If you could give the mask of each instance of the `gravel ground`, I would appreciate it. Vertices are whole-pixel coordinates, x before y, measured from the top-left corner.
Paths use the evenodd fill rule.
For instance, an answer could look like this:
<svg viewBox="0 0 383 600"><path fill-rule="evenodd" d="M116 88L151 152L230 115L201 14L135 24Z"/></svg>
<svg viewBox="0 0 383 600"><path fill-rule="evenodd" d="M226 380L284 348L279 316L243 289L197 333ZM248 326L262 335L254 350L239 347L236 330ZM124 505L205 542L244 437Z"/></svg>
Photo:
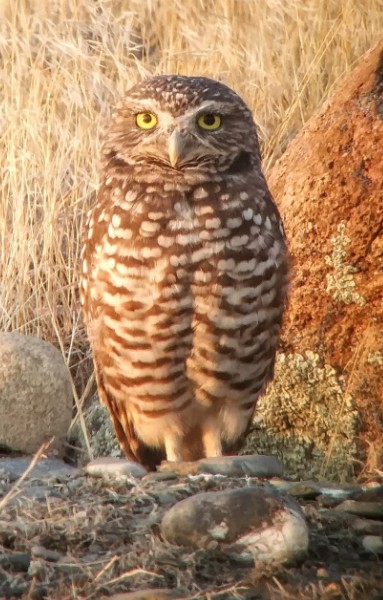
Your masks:
<svg viewBox="0 0 383 600"><path fill-rule="evenodd" d="M159 524L166 511L177 502L199 492L218 491L258 484L268 486L267 481L249 477L225 477L218 475L179 475L169 472L150 474L141 479L127 478L120 480L93 477L75 469L48 476L30 477L21 483L16 496L8 496L0 507L0 598L49 599L53 600L110 598L125 600L133 597L150 600L159 598L218 599L351 599L356 600L383 599L383 561L378 557L382 550L377 543L383 534L383 515L379 516L379 508L383 509L382 486L359 492L357 487L351 494L355 499L353 513L342 510L343 497L321 492L312 484L301 484L292 488L290 493L298 499L309 523L310 541L308 556L301 564L288 566L253 564L238 560L221 546L206 550L193 550L168 544L161 537ZM16 485L3 473L0 491L4 497ZM377 511L368 518L364 517L366 501ZM377 550L366 549L372 538ZM141 591L141 596L129 596L133 591Z"/></svg>

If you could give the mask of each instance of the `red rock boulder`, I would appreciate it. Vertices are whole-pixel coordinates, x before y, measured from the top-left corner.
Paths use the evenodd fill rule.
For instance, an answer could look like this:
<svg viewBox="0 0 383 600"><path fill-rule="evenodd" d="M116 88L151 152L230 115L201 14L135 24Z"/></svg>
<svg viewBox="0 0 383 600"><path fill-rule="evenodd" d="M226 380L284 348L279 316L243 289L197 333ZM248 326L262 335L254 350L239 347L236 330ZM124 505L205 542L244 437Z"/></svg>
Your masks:
<svg viewBox="0 0 383 600"><path fill-rule="evenodd" d="M274 393L278 393L280 412L285 388L278 380L279 371L294 362L293 356L299 356L298 362L316 362L318 369L331 371L330 384L334 377L340 390L331 404L326 404L326 392L317 392L325 385L326 375L317 376L311 364L301 376L307 384L307 377L319 377L315 390L298 413L280 419L279 436L310 436L309 423L315 428L321 409L327 432L318 443L315 432L311 435L321 454L322 466L328 464L345 445L341 439L347 436L342 411L352 413L354 439L349 449L349 461L366 469L382 468L383 460L383 41L366 55L318 113L309 121L268 175L268 182L283 217L292 256L293 273L289 306L285 321L283 367L277 363ZM290 401L294 406L294 386L287 384ZM270 412L268 423L271 428L273 416ZM267 395L261 406L266 407Z"/></svg>

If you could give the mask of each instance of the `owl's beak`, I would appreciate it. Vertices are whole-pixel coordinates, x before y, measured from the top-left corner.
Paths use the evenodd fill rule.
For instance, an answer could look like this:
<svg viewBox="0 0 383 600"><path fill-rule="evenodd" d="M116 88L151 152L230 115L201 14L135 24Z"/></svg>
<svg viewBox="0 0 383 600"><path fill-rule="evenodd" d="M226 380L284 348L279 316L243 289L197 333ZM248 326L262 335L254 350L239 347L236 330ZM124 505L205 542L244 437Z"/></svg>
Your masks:
<svg viewBox="0 0 383 600"><path fill-rule="evenodd" d="M185 157L186 151L186 146L187 146L185 137L181 133L175 129L173 131L168 139L168 148L169 160L172 167L175 168L180 161Z"/></svg>

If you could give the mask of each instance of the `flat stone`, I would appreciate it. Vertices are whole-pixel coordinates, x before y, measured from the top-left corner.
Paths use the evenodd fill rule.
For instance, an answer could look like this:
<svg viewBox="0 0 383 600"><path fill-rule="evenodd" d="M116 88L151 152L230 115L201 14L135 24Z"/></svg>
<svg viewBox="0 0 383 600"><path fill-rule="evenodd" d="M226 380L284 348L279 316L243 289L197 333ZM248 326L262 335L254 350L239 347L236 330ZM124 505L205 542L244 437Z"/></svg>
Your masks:
<svg viewBox="0 0 383 600"><path fill-rule="evenodd" d="M344 511L363 517L369 517L375 519L383 520L383 502L361 502L354 500L346 500L337 506L335 510Z"/></svg>
<svg viewBox="0 0 383 600"><path fill-rule="evenodd" d="M319 482L317 484L321 494L335 499L336 500L343 500L347 499L352 498L357 494L361 492L361 487L353 484L343 484L323 483Z"/></svg>
<svg viewBox="0 0 383 600"><path fill-rule="evenodd" d="M147 470L139 464L124 458L104 457L100 457L89 462L84 468L85 472L92 476L103 477L111 477L117 479L125 479L130 477L141 478L147 475Z"/></svg>
<svg viewBox="0 0 383 600"><path fill-rule="evenodd" d="M352 529L359 534L383 536L383 521L378 521L371 519L359 518L355 518L351 525Z"/></svg>
<svg viewBox="0 0 383 600"><path fill-rule="evenodd" d="M279 477L283 474L283 464L276 458L271 456L259 455L245 455L241 456L225 456L208 458L204 458L194 462L164 462L159 466L159 471L171 471L180 475L193 475L205 473L216 475L224 475L230 477L236 477L247 476L264 478Z"/></svg>
<svg viewBox="0 0 383 600"><path fill-rule="evenodd" d="M378 555L383 555L383 536L365 535L362 540L362 544L365 550L371 553Z"/></svg>
<svg viewBox="0 0 383 600"><path fill-rule="evenodd" d="M72 418L73 399L70 374L60 351L51 344L39 338L13 332L9 333L0 333L0 445L9 449L27 454L33 454L46 442L53 438L51 445L47 448L47 453L59 455L64 454L66 437Z"/></svg>
<svg viewBox="0 0 383 600"><path fill-rule="evenodd" d="M268 483L274 488L280 492L288 493L288 494L298 498L307 499L314 499L321 495L321 484L316 481L311 480L291 481L276 477L269 480Z"/></svg>
<svg viewBox="0 0 383 600"><path fill-rule="evenodd" d="M308 527L299 505L294 499L269 491L257 486L250 486L245 488L216 492L201 493L181 501L168 510L161 521L161 531L164 538L172 544L197 548L213 548L220 543L224 544L230 552L234 550L243 559L251 558L255 561L289 563L302 559L306 554L308 547Z"/></svg>
<svg viewBox="0 0 383 600"><path fill-rule="evenodd" d="M283 475L283 465L278 459L272 456L258 455L245 455L243 456L225 456L213 458L205 458L198 461L200 468L200 472L206 472L212 474L219 474L229 476L240 476L263 477L268 478Z"/></svg>
<svg viewBox="0 0 383 600"><path fill-rule="evenodd" d="M30 566L31 558L30 554L19 552L14 552L10 553L7 553L0 555L0 564L3 568L10 567L16 571L27 572Z"/></svg>
<svg viewBox="0 0 383 600"><path fill-rule="evenodd" d="M54 478L59 479L78 474L79 470L67 464L59 458L41 458L27 475L27 479L47 479ZM17 480L27 469L31 462L31 458L27 457L16 457L10 458L0 458L0 473L4 478L8 478L11 482Z"/></svg>

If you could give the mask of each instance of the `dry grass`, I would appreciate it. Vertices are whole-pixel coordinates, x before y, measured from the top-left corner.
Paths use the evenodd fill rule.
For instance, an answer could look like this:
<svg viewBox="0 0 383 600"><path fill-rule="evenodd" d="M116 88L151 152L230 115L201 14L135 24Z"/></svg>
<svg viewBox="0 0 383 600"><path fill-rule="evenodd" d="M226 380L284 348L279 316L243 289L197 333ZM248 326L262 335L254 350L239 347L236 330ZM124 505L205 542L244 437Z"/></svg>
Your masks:
<svg viewBox="0 0 383 600"><path fill-rule="evenodd" d="M87 351L86 337L79 316L77 286L78 257L84 215L92 201L97 184L97 162L100 128L116 97L139 78L148 73L174 72L206 75L222 79L244 96L254 110L264 146L265 166L269 166L312 113L320 106L338 80L351 69L358 57L376 42L383 29L382 0L371 0L367 3L350 0L319 2L315 0L265 0L261 3L250 0L176 0L172 3L159 0L0 0L0 195L0 331L15 330L40 336L61 346L78 385L78 372Z"/></svg>

